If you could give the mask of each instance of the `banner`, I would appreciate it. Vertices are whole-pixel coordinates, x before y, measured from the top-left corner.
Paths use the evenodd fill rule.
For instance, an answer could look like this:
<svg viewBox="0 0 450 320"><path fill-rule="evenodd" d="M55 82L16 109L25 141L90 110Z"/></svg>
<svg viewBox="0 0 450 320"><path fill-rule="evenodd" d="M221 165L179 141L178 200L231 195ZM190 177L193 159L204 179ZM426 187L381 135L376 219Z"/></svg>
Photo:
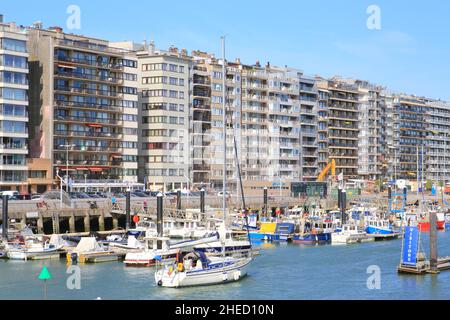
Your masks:
<svg viewBox="0 0 450 320"><path fill-rule="evenodd" d="M405 230L403 242L402 265L417 265L417 256L419 244L419 231L418 227L414 227L408 226Z"/></svg>

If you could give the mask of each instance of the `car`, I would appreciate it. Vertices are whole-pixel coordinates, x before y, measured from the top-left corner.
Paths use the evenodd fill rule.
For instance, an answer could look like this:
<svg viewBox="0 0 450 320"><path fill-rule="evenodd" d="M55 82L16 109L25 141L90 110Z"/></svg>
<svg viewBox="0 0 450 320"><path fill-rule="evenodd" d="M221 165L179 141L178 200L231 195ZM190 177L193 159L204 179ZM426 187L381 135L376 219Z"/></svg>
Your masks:
<svg viewBox="0 0 450 320"><path fill-rule="evenodd" d="M136 195L138 197L148 197L148 195L142 192L138 191L134 192L132 192L132 195Z"/></svg>
<svg viewBox="0 0 450 320"><path fill-rule="evenodd" d="M77 194L78 198L81 199L90 199L90 196L84 193L81 193L81 192Z"/></svg>
<svg viewBox="0 0 450 320"><path fill-rule="evenodd" d="M89 197L95 199L99 199L103 197L98 196L100 195L94 194L88 194Z"/></svg>
<svg viewBox="0 0 450 320"><path fill-rule="evenodd" d="M115 198L120 199L126 198L126 196L122 193L116 193L114 196Z"/></svg>
<svg viewBox="0 0 450 320"><path fill-rule="evenodd" d="M37 195L32 195L31 198L32 201L41 201L43 200L43 196L39 194L35 194Z"/></svg>
<svg viewBox="0 0 450 320"><path fill-rule="evenodd" d="M221 192L218 192L217 196L222 197L223 195L223 191L219 191ZM227 197L231 197L233 195L231 193L227 191L226 194Z"/></svg>

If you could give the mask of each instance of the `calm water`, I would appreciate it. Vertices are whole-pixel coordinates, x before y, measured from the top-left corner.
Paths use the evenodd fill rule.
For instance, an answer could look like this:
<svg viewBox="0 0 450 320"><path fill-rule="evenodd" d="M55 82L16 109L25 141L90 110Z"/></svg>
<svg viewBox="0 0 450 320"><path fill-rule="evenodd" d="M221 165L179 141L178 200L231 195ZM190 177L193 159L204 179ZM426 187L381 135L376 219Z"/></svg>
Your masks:
<svg viewBox="0 0 450 320"><path fill-rule="evenodd" d="M450 299L450 271L445 271L436 276L397 275L396 268L400 258L401 240L344 246L303 246L291 244L261 245L261 255L257 258L249 271L249 276L239 282L216 286L175 289L160 288L155 285L152 268L143 269L125 268L121 262L92 265L81 265L81 290L67 290L66 285L66 268L65 261L23 262L0 260L0 299L43 299L43 284L37 278L43 265L47 266L53 277L48 283L48 299L78 299L89 300L98 298L135 300L144 299L222 299L226 300L243 299L420 299ZM367 268L372 265L378 265L381 270L381 290L367 290L366 282L368 277ZM439 245L439 256L450 256L450 232L438 233ZM423 237L423 247L428 253L428 234Z"/></svg>

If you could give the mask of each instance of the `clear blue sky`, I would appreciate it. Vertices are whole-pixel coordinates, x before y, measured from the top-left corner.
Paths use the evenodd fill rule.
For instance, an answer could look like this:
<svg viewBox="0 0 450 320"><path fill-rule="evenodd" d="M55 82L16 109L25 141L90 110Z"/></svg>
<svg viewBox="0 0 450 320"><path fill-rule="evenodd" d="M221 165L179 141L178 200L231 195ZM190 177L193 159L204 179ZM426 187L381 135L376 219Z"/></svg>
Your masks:
<svg viewBox="0 0 450 320"><path fill-rule="evenodd" d="M179 1L130 0L126 1L87 0L70 0L9 1L3 0L0 7L6 21L13 21L26 26L38 20L42 21L45 27L56 25L66 28L67 7L73 3L81 8L81 29L73 32L113 41L132 40L139 43L145 39L154 40L157 47L164 49L173 44L180 48L197 49L220 54L220 35L227 34L227 57L230 61L239 56L244 63L253 63L259 60L263 64L268 61L275 65L297 67L311 75L355 77L388 86L392 90L450 100L450 5L448 1L436 0L418 1L356 0L324 1L308 0L277 1L231 0L221 1L201 0ZM381 30L369 30L366 26L368 6L374 4L381 8Z"/></svg>

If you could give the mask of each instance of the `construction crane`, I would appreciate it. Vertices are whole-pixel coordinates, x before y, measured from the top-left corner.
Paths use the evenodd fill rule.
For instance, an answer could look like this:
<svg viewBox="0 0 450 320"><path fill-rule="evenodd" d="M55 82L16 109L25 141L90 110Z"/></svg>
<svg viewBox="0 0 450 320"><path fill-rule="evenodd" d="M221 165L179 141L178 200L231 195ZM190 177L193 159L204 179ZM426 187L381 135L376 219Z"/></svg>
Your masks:
<svg viewBox="0 0 450 320"><path fill-rule="evenodd" d="M331 169L331 173L334 178L336 175L336 161L337 160L333 159L331 161L318 176L317 181L322 183L329 172Z"/></svg>

